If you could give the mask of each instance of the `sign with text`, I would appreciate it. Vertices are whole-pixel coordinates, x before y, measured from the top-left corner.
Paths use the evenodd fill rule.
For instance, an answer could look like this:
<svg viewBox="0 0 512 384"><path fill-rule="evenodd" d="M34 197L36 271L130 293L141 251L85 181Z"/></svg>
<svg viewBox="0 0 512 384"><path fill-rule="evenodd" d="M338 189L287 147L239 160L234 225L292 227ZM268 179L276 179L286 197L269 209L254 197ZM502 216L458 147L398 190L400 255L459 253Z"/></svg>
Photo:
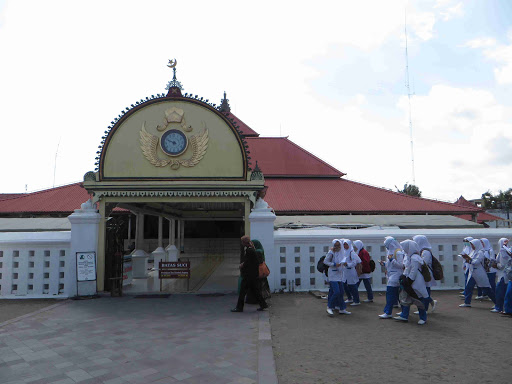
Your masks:
<svg viewBox="0 0 512 384"><path fill-rule="evenodd" d="M77 252L76 255L77 279L78 282L87 281L96 281L96 256L95 252Z"/></svg>
<svg viewBox="0 0 512 384"><path fill-rule="evenodd" d="M190 262L188 261L186 262L159 262L159 279L172 279L183 278L190 279Z"/></svg>

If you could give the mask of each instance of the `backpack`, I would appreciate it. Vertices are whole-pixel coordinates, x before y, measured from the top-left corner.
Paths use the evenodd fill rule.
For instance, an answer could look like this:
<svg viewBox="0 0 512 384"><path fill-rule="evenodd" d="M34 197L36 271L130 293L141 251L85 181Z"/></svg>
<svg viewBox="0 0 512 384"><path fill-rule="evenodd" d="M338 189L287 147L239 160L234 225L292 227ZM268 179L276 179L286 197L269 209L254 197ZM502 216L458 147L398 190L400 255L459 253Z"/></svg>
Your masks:
<svg viewBox="0 0 512 384"><path fill-rule="evenodd" d="M444 276L443 269L442 265L441 264L437 258L433 255L431 249L425 248L420 251L420 255L425 249L428 249L432 256L432 268L429 267L430 270L435 281L436 280L442 280Z"/></svg>
<svg viewBox="0 0 512 384"><path fill-rule="evenodd" d="M431 277L430 270L426 263L424 263L421 265L421 269L419 269L423 277L425 282L429 282L431 281Z"/></svg>
<svg viewBox="0 0 512 384"><path fill-rule="evenodd" d="M370 263L371 259L369 253L365 250L363 248L359 254L359 256L361 260L361 273L359 273L359 275L365 273L370 273L372 272ZM357 270L357 265L356 268Z"/></svg>
<svg viewBox="0 0 512 384"><path fill-rule="evenodd" d="M323 255L319 260L317 264L317 270L321 273L325 273L327 274L328 267L324 262L326 255Z"/></svg>

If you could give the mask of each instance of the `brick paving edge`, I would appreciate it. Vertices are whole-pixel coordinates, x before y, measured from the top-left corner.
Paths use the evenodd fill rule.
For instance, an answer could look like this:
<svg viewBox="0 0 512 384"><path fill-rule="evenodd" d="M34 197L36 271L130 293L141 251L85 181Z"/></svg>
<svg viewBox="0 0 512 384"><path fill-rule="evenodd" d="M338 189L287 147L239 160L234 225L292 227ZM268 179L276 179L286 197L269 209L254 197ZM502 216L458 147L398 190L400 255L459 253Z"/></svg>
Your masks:
<svg viewBox="0 0 512 384"><path fill-rule="evenodd" d="M67 299L62 299L62 302L51 305L32 312L28 313L0 323L0 327L6 326L7 325L18 321L38 314L47 311L51 310L62 305L66 304L71 300Z"/></svg>

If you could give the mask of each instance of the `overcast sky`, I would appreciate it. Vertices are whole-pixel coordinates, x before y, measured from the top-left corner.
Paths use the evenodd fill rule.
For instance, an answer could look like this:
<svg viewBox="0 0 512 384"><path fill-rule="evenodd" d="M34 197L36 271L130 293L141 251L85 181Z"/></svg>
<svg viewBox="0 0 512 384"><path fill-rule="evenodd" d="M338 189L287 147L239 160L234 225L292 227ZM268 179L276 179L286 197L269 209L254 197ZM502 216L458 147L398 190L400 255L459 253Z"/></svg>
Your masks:
<svg viewBox="0 0 512 384"><path fill-rule="evenodd" d="M390 189L413 182L409 130L409 106L406 87L404 18L407 9L409 66L416 183L424 196L453 202L461 194L468 198L477 198L488 189L494 192L512 187L512 1L437 0L413 1L207 1L51 1L0 1L0 157L1 171L0 193L35 191L53 186L61 185L83 180L83 175L94 168L94 159L104 131L122 109L147 96L163 92L173 73L165 66L170 58L178 59L178 78L186 91L219 103L225 90L234 114L263 136L287 136L291 140L348 175L349 179Z"/></svg>

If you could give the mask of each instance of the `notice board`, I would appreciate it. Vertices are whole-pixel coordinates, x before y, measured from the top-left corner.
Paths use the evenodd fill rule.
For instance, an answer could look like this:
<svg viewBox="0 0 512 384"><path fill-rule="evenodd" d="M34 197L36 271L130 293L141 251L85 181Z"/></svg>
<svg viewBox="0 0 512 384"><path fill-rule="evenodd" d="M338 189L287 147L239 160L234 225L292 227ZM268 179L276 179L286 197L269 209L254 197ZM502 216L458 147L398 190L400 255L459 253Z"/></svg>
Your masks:
<svg viewBox="0 0 512 384"><path fill-rule="evenodd" d="M77 277L77 282L90 281L96 281L96 252L77 252L76 255Z"/></svg>

